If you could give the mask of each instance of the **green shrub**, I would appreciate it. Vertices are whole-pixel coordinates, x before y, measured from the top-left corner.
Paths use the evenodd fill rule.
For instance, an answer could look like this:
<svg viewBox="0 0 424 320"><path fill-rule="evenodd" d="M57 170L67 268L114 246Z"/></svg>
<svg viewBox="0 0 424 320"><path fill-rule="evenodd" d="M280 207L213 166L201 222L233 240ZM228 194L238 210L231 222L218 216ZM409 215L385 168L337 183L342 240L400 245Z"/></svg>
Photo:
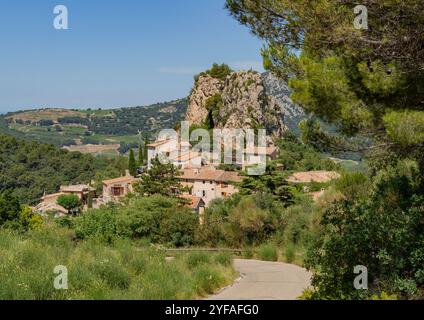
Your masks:
<svg viewBox="0 0 424 320"><path fill-rule="evenodd" d="M276 246L272 244L262 244L258 249L258 255L261 260L268 261L278 261L278 251Z"/></svg>
<svg viewBox="0 0 424 320"><path fill-rule="evenodd" d="M130 286L131 280L131 276L123 267L118 261L108 260L110 259L105 259L99 261L93 265L93 272L98 275L112 288L126 289Z"/></svg>
<svg viewBox="0 0 424 320"><path fill-rule="evenodd" d="M347 199L355 199L362 198L366 197L369 191L370 185L368 178L364 174L357 172L353 172L351 173L347 173L343 174L341 178L337 180L335 186L337 191L341 192Z"/></svg>
<svg viewBox="0 0 424 320"><path fill-rule="evenodd" d="M295 250L295 246L292 244L290 244L286 246L284 251L286 262L291 263L295 260L296 251Z"/></svg>
<svg viewBox="0 0 424 320"><path fill-rule="evenodd" d="M195 279L195 284L197 292L200 295L211 294L215 292L225 281L223 277L215 270L209 266L203 265L205 266L200 266L196 268L194 277Z"/></svg>
<svg viewBox="0 0 424 320"><path fill-rule="evenodd" d="M116 236L117 222L117 214L113 209L104 207L100 209L95 209L89 210L83 215L75 219L75 231L76 235L79 239L83 239L91 237L96 237L102 239L107 242L111 243Z"/></svg>
<svg viewBox="0 0 424 320"><path fill-rule="evenodd" d="M245 247L244 249L243 247L243 250L242 254L244 258L249 259L253 258L254 254L254 252L252 248L250 247Z"/></svg>
<svg viewBox="0 0 424 320"><path fill-rule="evenodd" d="M219 264L224 266L228 266L232 265L233 259L231 254L229 253L219 253L214 256L214 261Z"/></svg>
<svg viewBox="0 0 424 320"><path fill-rule="evenodd" d="M202 252L198 251L200 252L195 252L187 254L186 259L186 264L189 269L192 269L200 265L200 264L204 264L209 263L210 259L210 256L206 253Z"/></svg>

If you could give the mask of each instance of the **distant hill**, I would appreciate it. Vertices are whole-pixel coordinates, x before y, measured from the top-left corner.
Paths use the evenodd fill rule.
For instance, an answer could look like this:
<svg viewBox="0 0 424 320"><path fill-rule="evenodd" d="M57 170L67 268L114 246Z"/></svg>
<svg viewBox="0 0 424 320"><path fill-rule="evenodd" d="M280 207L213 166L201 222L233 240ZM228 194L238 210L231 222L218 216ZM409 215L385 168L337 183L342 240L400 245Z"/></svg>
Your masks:
<svg viewBox="0 0 424 320"><path fill-rule="evenodd" d="M145 136L152 138L160 130L166 128L173 128L175 124L183 119L187 108L187 99L179 99L173 101L144 106L110 109L88 109L84 110L51 108L13 112L0 116L0 133L2 133L43 143L49 143L58 146L64 146L88 144L133 144L137 141L137 136L140 132Z"/></svg>

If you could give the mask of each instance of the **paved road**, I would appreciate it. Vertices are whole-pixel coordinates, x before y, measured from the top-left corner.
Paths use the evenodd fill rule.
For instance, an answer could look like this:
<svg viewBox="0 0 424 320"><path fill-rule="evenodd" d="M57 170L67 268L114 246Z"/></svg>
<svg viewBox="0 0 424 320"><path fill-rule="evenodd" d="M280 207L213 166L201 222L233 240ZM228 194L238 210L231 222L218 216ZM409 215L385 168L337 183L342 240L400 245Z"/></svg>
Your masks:
<svg viewBox="0 0 424 320"><path fill-rule="evenodd" d="M210 300L231 300L235 299L246 300L259 300L263 299L270 300L293 300L302 294L303 289L310 285L311 273L298 266L279 262L270 262L254 260L238 259L234 259L234 266L239 272L241 277L230 286L225 288L218 293L208 298Z"/></svg>

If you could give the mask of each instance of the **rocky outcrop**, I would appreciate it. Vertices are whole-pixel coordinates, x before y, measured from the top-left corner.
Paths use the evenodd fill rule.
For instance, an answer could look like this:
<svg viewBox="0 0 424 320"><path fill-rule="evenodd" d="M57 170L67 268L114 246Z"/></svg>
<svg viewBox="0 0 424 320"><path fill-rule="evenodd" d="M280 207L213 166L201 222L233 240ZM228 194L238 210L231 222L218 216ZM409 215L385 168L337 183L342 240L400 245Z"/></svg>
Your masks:
<svg viewBox="0 0 424 320"><path fill-rule="evenodd" d="M202 124L208 116L208 111L205 106L207 100L216 94L221 93L224 87L224 82L208 75L199 77L189 97L189 103L186 116L186 120L193 124Z"/></svg>
<svg viewBox="0 0 424 320"><path fill-rule="evenodd" d="M290 97L291 91L286 82L278 78L270 72L267 72L262 74L263 83L267 94L273 97L281 109L284 116L284 123L287 128L291 131L296 134L300 134L300 130L298 126L300 121L307 117L303 109L299 106L294 103Z"/></svg>
<svg viewBox="0 0 424 320"><path fill-rule="evenodd" d="M263 76L260 73L252 71L232 72L224 81L213 78L210 76L200 76L189 98L189 104L186 116L186 120L193 124L213 123L213 126L217 128L240 128L244 129L251 128L255 129L264 128L267 130L267 135L276 136L281 136L286 129L284 122L284 113L279 103L273 96L268 94L265 88ZM214 98L219 103L211 104L209 100ZM218 95L220 99L216 99Z"/></svg>

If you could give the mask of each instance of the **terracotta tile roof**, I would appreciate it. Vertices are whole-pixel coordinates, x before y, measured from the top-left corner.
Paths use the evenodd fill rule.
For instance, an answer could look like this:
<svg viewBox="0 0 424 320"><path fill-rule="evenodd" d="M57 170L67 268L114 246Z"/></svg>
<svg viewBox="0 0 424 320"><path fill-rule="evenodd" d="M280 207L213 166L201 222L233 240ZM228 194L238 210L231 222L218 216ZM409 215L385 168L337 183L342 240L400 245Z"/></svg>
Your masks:
<svg viewBox="0 0 424 320"><path fill-rule="evenodd" d="M200 206L205 205L203 200L199 197L197 197L192 195L184 194L186 195L181 195L180 197L189 201L190 201L187 205L188 207L192 209L196 209Z"/></svg>
<svg viewBox="0 0 424 320"><path fill-rule="evenodd" d="M192 152L190 151L177 156L171 159L171 160L178 161L188 161L197 158L201 156L201 154L197 152Z"/></svg>
<svg viewBox="0 0 424 320"><path fill-rule="evenodd" d="M259 147L255 146L256 147L249 147L244 150L246 154L256 154L261 155L265 154L265 155L269 156L273 154L277 151L277 148L274 146L263 147Z"/></svg>
<svg viewBox="0 0 424 320"><path fill-rule="evenodd" d="M63 207L57 204L49 204L41 203L34 208L39 212L44 213L48 211L58 211L58 212L66 214L68 211Z"/></svg>
<svg viewBox="0 0 424 320"><path fill-rule="evenodd" d="M147 144L147 147L156 147L162 145L171 141L172 140L167 139L169 140L161 140L153 142L154 143Z"/></svg>
<svg viewBox="0 0 424 320"><path fill-rule="evenodd" d="M287 181L295 183L303 183L318 182L322 183L337 179L341 176L341 175L334 171L311 171L307 172L297 172L293 174L288 178L287 177Z"/></svg>
<svg viewBox="0 0 424 320"><path fill-rule="evenodd" d="M180 179L193 180L204 180L222 182L228 181L235 182L240 182L243 178L236 172L225 171L223 170L206 169L200 168L202 169L185 169L181 171Z"/></svg>
<svg viewBox="0 0 424 320"><path fill-rule="evenodd" d="M46 199L58 197L64 194L63 192L58 192L60 193L48 194L47 194L42 197L41 196L41 200L45 200Z"/></svg>
<svg viewBox="0 0 424 320"><path fill-rule="evenodd" d="M79 185L61 186L60 189L61 192L82 192L93 191L96 189L94 188L84 184L81 184Z"/></svg>
<svg viewBox="0 0 424 320"><path fill-rule="evenodd" d="M113 179L105 180L104 179L103 184L109 185L112 184L126 183L130 183L137 179L131 176L124 176L122 177L117 178Z"/></svg>

